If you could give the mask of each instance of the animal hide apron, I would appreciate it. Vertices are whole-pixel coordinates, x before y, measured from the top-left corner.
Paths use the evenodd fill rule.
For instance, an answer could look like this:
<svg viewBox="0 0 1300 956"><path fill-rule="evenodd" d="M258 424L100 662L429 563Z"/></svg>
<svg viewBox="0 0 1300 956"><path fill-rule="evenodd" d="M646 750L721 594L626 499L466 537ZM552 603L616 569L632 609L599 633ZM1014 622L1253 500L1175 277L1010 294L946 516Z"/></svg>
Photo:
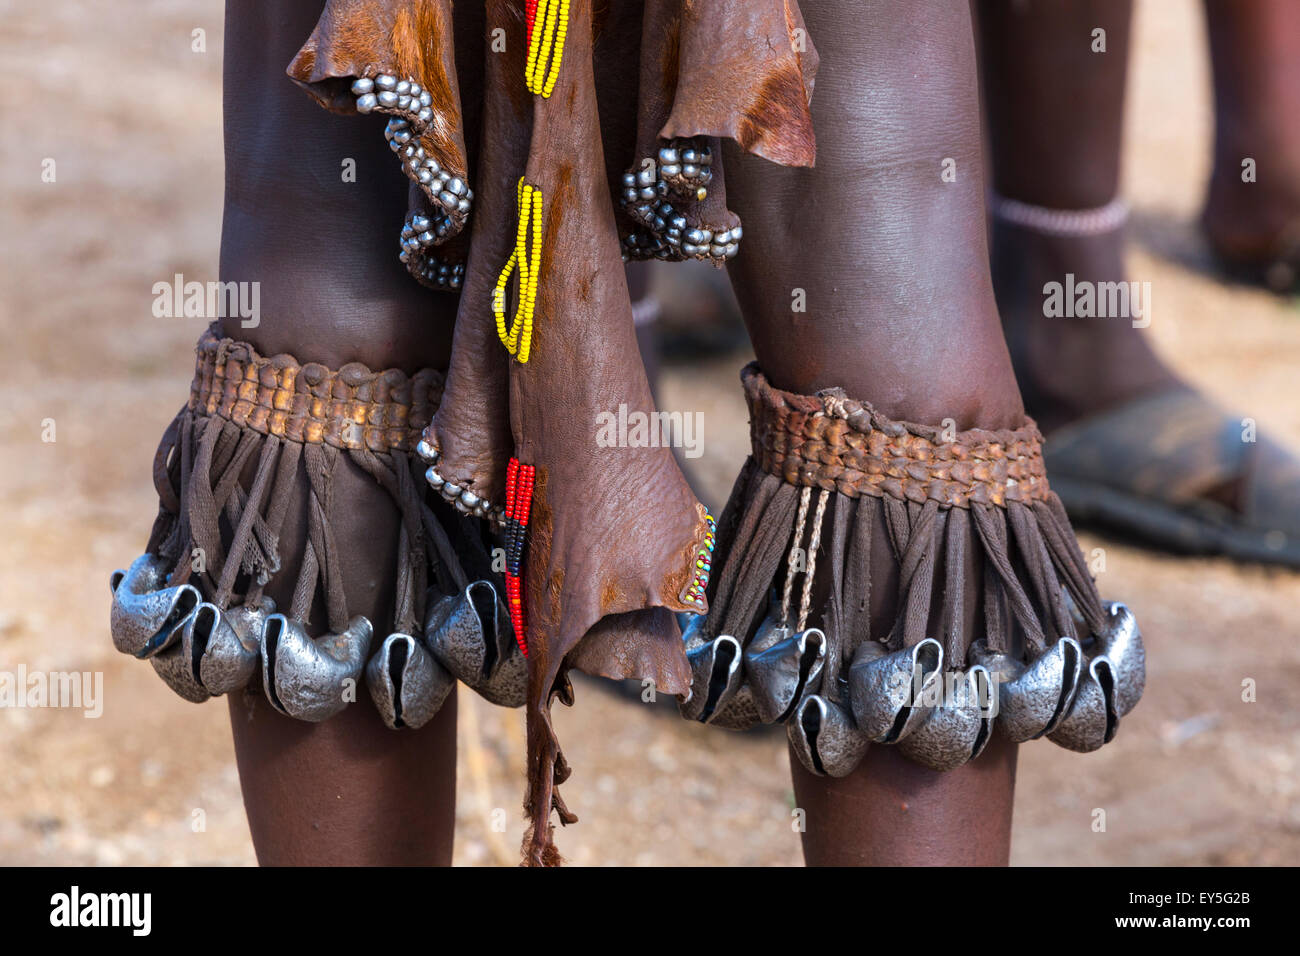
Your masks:
<svg viewBox="0 0 1300 956"><path fill-rule="evenodd" d="M549 719L553 699L571 702L570 667L609 678L636 677L669 694L688 694L691 676L673 611L705 612L714 522L692 493L667 447L603 447L596 437L601 414L655 410L636 341L622 261L637 258L723 262L738 253L743 229L726 207L720 143L723 136L776 163L812 165L814 151L809 102L818 60L794 0L595 2L591 0L488 0L479 130L468 130L454 67L451 0L329 0L317 28L289 69L289 75L330 110L390 115L386 135L412 186L410 212L401 227L400 254L416 280L461 294L447 385L420 449L430 463L428 478L450 503L501 528L506 544L506 587L511 616L528 661L529 864L556 863L550 814L573 822L555 787L569 773ZM478 134L477 168L467 167L465 138Z"/></svg>

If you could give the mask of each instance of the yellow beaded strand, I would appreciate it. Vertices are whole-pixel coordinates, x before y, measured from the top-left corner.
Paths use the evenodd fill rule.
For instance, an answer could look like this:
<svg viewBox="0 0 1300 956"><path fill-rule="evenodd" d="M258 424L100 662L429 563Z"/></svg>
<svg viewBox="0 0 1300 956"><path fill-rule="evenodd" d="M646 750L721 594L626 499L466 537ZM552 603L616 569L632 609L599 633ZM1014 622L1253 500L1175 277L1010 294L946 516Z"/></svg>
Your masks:
<svg viewBox="0 0 1300 956"><path fill-rule="evenodd" d="M555 52L551 61L550 70L541 93L544 99L551 96L558 77L563 58L566 37L569 12L569 0L560 0L561 9L555 46Z"/></svg>
<svg viewBox="0 0 1300 956"><path fill-rule="evenodd" d="M544 98L550 98L556 83L562 62L568 22L570 0L539 0L526 62L525 75L526 85L529 91Z"/></svg>
<svg viewBox="0 0 1300 956"><path fill-rule="evenodd" d="M510 353L523 363L529 360L540 269L543 235L543 196L541 190L528 184L521 177L517 186L517 199L519 215L514 250L499 275L493 294L493 311L499 338ZM508 281L517 267L519 274L518 297L516 310L509 329L505 326ZM531 224L532 249L527 248Z"/></svg>
<svg viewBox="0 0 1300 956"><path fill-rule="evenodd" d="M543 78L555 36L555 23L560 4L558 0L551 0L547 4L544 17L540 5L534 28L534 34L540 33L540 44L533 72L528 78L528 87L531 93L540 95L543 88Z"/></svg>
<svg viewBox="0 0 1300 956"><path fill-rule="evenodd" d="M506 345L512 354L516 354L525 306L525 296L530 277L529 267L530 261L527 250L528 227L531 208L531 195L533 187L525 182L522 176L517 187L517 205L519 220L517 227L516 242L514 255L519 271L519 298Z"/></svg>
<svg viewBox="0 0 1300 956"><path fill-rule="evenodd" d="M526 85L530 92L536 92L533 87L533 76L537 62L546 13L552 0L539 0L534 15L534 23L530 38L525 70Z"/></svg>
<svg viewBox="0 0 1300 956"><path fill-rule="evenodd" d="M522 363L526 363L530 357L534 315L540 272L540 267L543 239L543 198L540 189L532 188L532 205L533 246L529 266L528 278L525 284L526 292L526 300L523 316L522 336L519 343L518 360Z"/></svg>

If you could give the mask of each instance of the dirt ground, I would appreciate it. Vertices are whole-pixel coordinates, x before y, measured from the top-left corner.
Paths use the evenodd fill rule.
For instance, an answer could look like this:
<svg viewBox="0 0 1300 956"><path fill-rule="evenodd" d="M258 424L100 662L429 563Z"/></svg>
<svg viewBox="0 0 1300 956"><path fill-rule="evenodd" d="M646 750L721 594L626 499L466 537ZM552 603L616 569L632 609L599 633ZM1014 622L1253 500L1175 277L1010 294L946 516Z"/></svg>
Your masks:
<svg viewBox="0 0 1300 956"><path fill-rule="evenodd" d="M119 5L65 1L41 4L0 1L0 59L4 70L1 329L9 358L0 385L0 668L102 672L106 699L101 718L55 709L0 709L0 862L23 864L253 864L224 705L192 706L171 695L147 667L114 653L107 634L108 574L140 553L156 507L148 475L156 440L185 395L201 320L153 318L151 285L174 274L216 278L222 186L220 92L222 5L218 0L134 0L128 17ZM1150 659L1148 693L1113 745L1085 758L1043 743L1022 748L1013 852L1017 864L1275 864L1300 862L1300 575L1155 553L1087 534L1084 548L1105 548L1102 593L1128 601L1143 624ZM1209 160L1210 111L1203 25L1194 0L1140 2L1128 124L1126 189L1136 209L1130 276L1154 285L1154 321L1149 332L1182 373L1293 446L1300 446L1300 307L1214 278L1194 223ZM705 729L583 683L575 710L558 709L558 730L576 771L564 794L583 822L559 835L561 848L574 864L799 864L783 739ZM514 863L522 825L523 717L462 694L457 864ZM662 405L705 412L705 456L692 464L708 504L719 505L747 448L736 358L667 371ZM507 833L489 827L494 808L508 810ZM1258 701L1241 701L1246 678L1257 681ZM191 51L193 30L206 30L206 52ZM1106 832L1093 832L1094 808L1106 810ZM56 182L41 181L46 158L56 161Z"/></svg>

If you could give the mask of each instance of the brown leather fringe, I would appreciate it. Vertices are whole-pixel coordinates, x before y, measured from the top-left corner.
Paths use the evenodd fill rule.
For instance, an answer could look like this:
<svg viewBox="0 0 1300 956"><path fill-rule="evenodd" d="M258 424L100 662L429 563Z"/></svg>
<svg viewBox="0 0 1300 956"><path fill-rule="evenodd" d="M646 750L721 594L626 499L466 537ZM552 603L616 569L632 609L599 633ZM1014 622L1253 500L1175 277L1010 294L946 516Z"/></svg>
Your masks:
<svg viewBox="0 0 1300 956"><path fill-rule="evenodd" d="M301 365L288 354L265 359L249 345L222 337L213 327L199 340L191 398L166 431L155 456L154 479L161 507L147 549L174 562L170 583L192 582L219 607L259 601L265 587L284 564L278 540L290 508L306 508L308 532L288 614L307 623L320 595L330 630L344 630L349 618L331 514L348 503L335 500L333 477L344 456L386 490L401 518L393 630L415 634L423 625L428 589L451 594L491 565L482 523L459 515L426 491L422 462L411 452L437 407L442 374L426 369L411 377L396 369L376 373L355 362L335 371L318 364ZM195 549L201 549L203 562L195 568ZM308 489L305 503L298 493L304 483Z"/></svg>
<svg viewBox="0 0 1300 956"><path fill-rule="evenodd" d="M1097 634L1105 625L1100 599L1060 503L1043 475L1040 437L1032 421L1014 431L972 430L945 437L938 428L894 422L836 390L804 397L772 388L754 364L741 373L751 410L753 453L741 471L719 523L714 573L708 595L707 635L730 634L747 643L772 602L780 600L793 541L803 547L812 536L802 531L822 495L827 497L816 566L820 583L806 623L823 628L829 639L824 685L833 697L857 645L875 639L896 650L935 636L944 646L947 667L964 668L972 639L984 637L992 649L1030 656L1064 636L1077 637L1080 625ZM871 631L872 585L891 587L892 624L883 634ZM982 606L966 593L974 585L983 591ZM794 594L801 592L803 570L796 568Z"/></svg>
<svg viewBox="0 0 1300 956"><path fill-rule="evenodd" d="M565 862L554 842L554 825L549 821L554 810L563 826L578 822L578 817L566 805L558 789L571 775L571 770L563 754L551 720L553 703L556 699L571 707L574 701L572 686L563 667L550 687L541 696L542 703L536 707L530 702L526 712L526 730L528 762L527 775L529 783L524 802L525 816L528 822L521 845L521 866L536 867L558 867ZM551 668L533 665L530 669L530 682L548 679ZM535 694L530 689L530 700Z"/></svg>

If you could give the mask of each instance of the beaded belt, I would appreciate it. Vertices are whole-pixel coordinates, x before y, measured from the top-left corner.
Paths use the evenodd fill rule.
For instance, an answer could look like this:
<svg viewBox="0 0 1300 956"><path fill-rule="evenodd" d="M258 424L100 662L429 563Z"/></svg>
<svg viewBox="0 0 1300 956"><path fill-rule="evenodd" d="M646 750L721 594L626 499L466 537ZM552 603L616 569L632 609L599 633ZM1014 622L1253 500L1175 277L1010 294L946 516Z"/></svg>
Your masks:
<svg viewBox="0 0 1300 956"><path fill-rule="evenodd" d="M327 444L343 449L368 449L373 452L413 451L440 403L444 382L443 372L425 368L411 377L396 368L374 373L361 363L350 363L335 371L319 363L300 364L287 353L263 358L249 344L222 337L214 325L203 334L196 347L196 370L188 406L194 413L217 416L254 431L298 443Z"/></svg>
<svg viewBox="0 0 1300 956"><path fill-rule="evenodd" d="M933 500L943 506L969 508L972 503L1005 506L1008 501L1026 502L1049 497L1039 430L1030 418L1020 429L994 431L974 429L947 436L937 427L892 421L875 411L869 404L845 398L841 389L830 389L813 396L799 395L773 388L753 362L741 372L751 416L752 454L760 467L790 484L830 490L852 498L887 496L920 503Z"/></svg>

